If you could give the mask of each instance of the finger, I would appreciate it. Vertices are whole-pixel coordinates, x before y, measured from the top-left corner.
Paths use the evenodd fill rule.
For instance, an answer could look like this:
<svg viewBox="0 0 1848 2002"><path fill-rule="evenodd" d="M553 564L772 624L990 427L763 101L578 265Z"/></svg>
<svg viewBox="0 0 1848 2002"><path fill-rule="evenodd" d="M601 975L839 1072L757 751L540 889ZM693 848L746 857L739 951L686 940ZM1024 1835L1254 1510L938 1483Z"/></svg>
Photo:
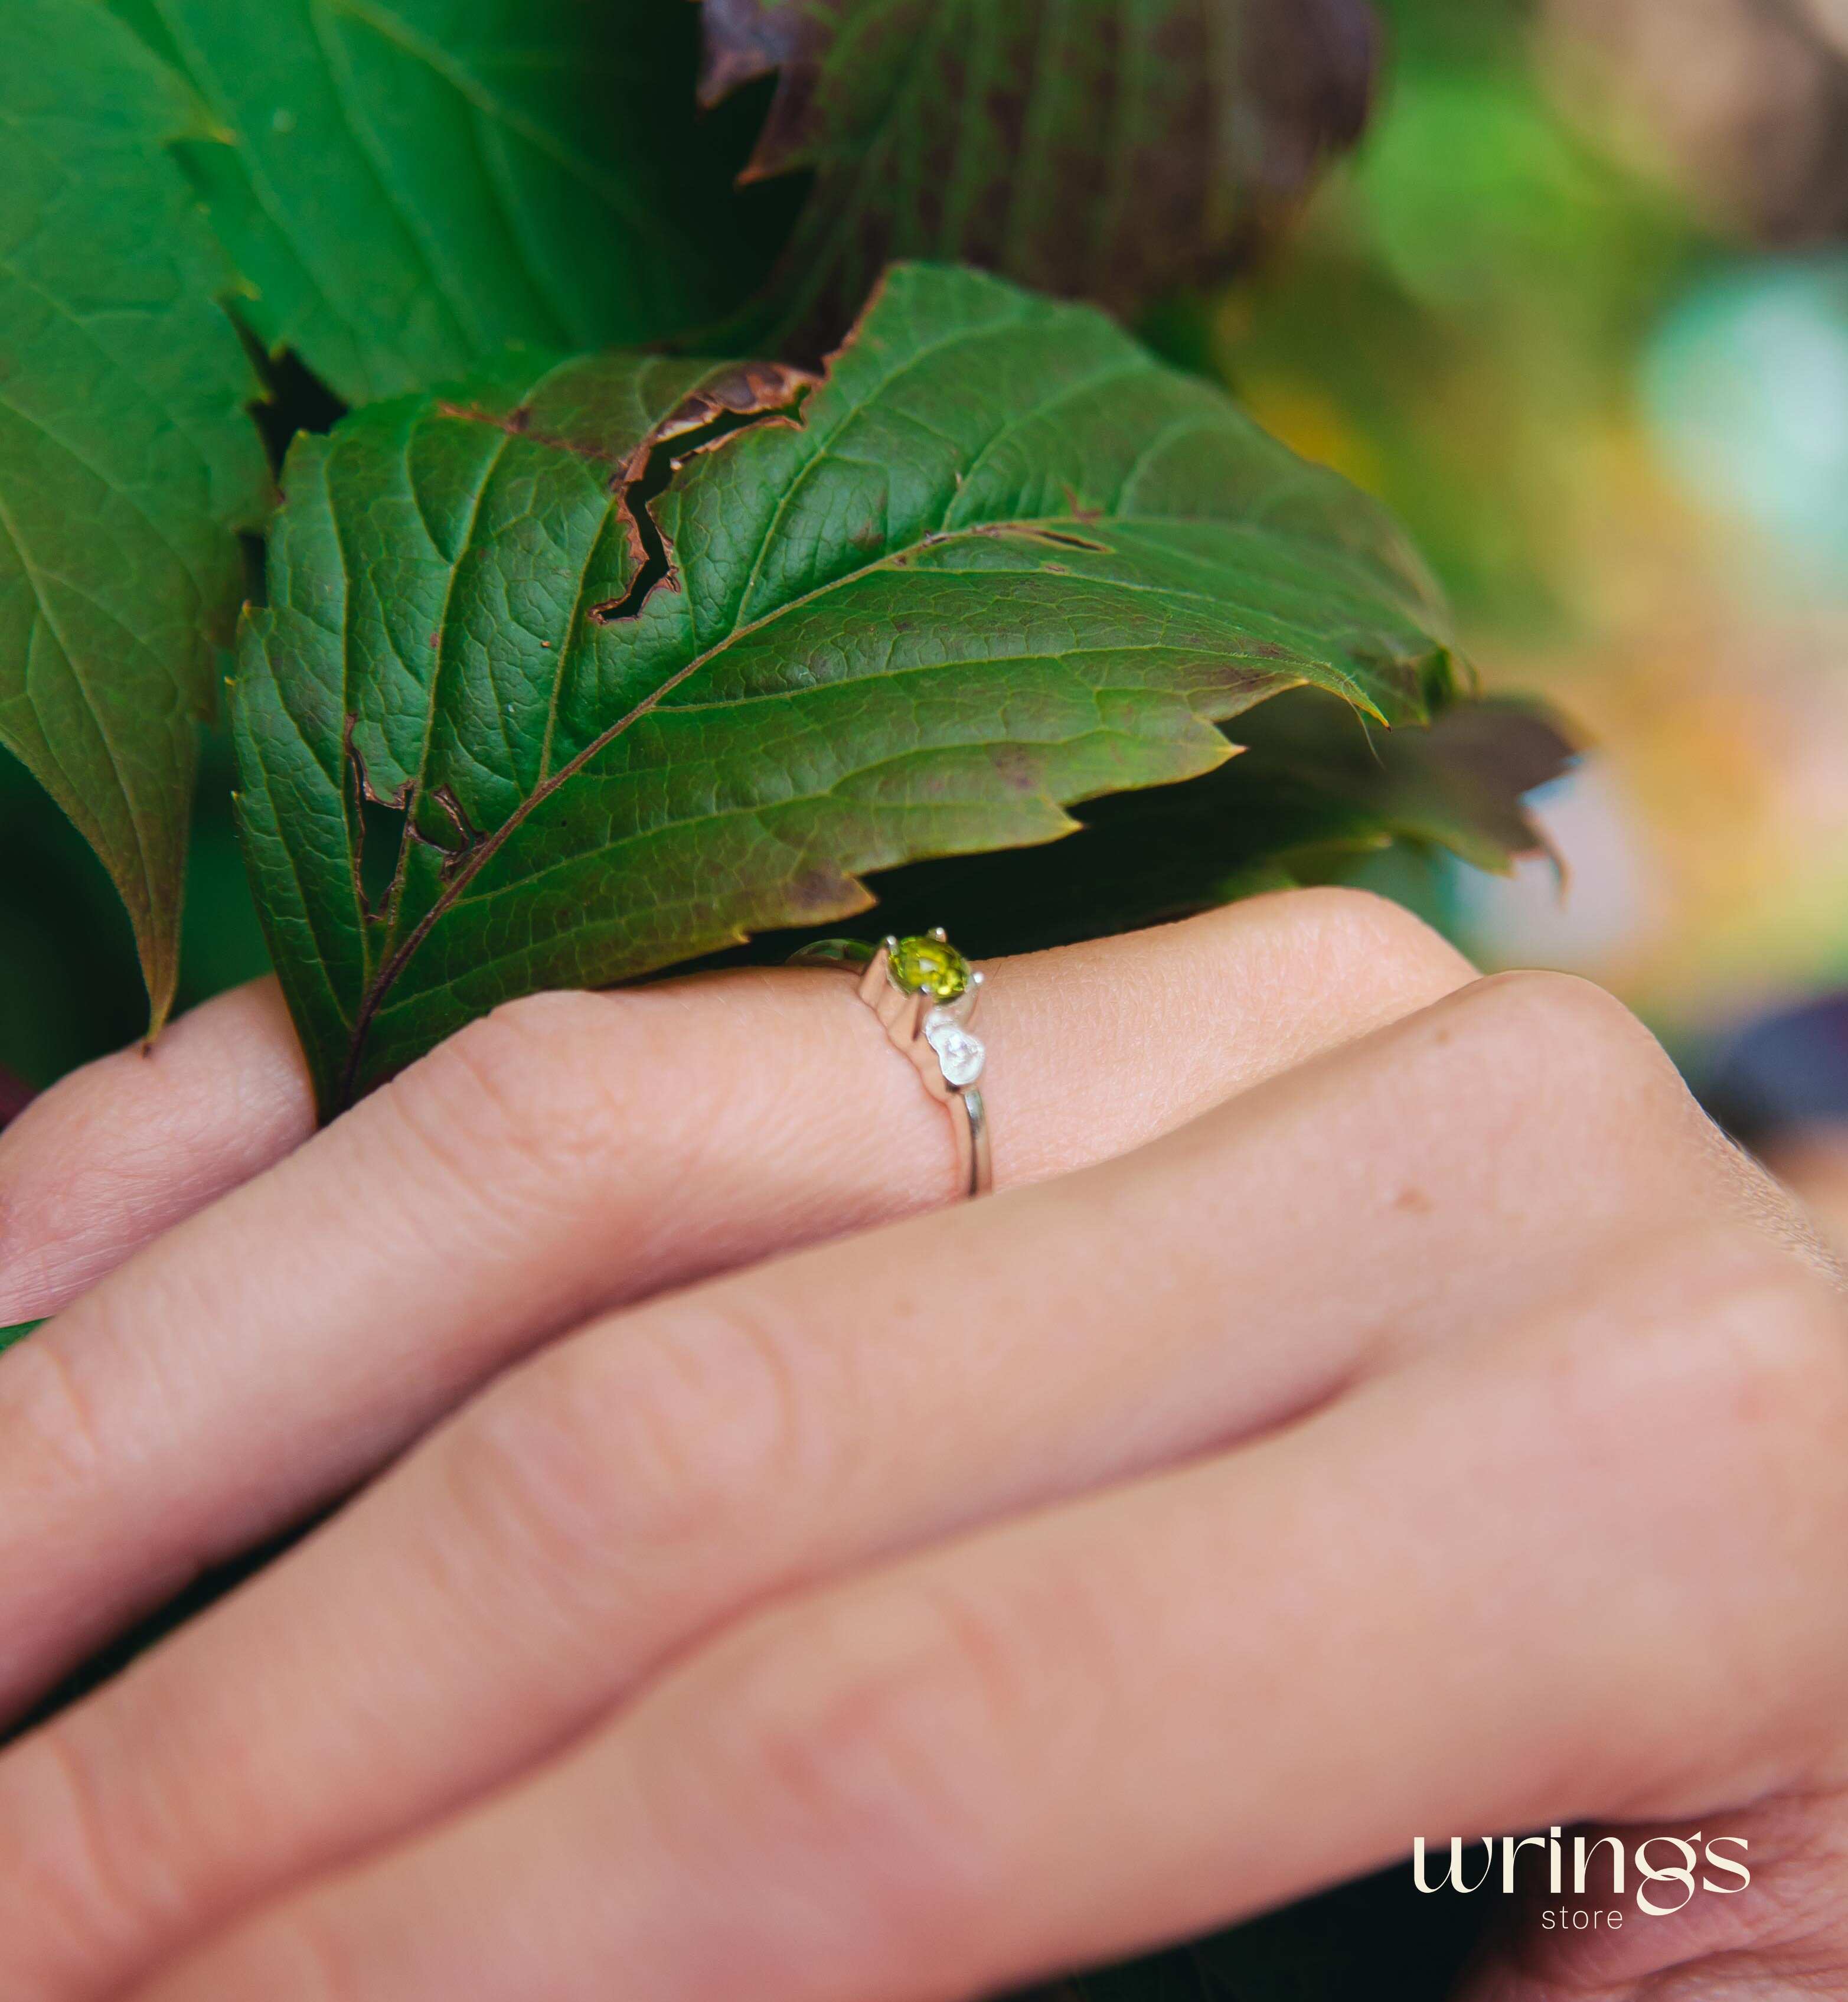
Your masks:
<svg viewBox="0 0 1848 2002"><path fill-rule="evenodd" d="M1414 1833L1545 1826L1610 1812L1665 1812L1816 1777L1842 1757L1839 1669L1848 1651L1848 1481L1838 1446L1848 1414L1848 1358L1838 1296L1763 1247L1682 1241L1665 1268L1499 1343L1450 1346L1250 1448L1011 1522L753 1620L689 1662L581 1751L408 1848L297 1896L143 1991L141 2002L422 2002L602 1997L612 1982L661 2002L747 1991L761 2002L908 2002L977 1993L1205 1928L1404 1854Z"/></svg>
<svg viewBox="0 0 1848 2002"><path fill-rule="evenodd" d="M50 1316L160 1233L250 1178L300 1144L313 1129L312 1096L305 1065L275 982L266 978L216 998L178 1020L153 1045L138 1045L82 1068L33 1100L0 1135L0 1326Z"/></svg>
<svg viewBox="0 0 1848 2002"><path fill-rule="evenodd" d="M1535 978L1482 983L1411 1020L1278 1079L1139 1153L1048 1187L835 1245L596 1326L506 1380L304 1549L0 1764L0 1936L47 1990L101 1993L237 1903L388 1838L545 1753L717 1624L756 1600L997 1515L1157 1467L1288 1421L1403 1348L1471 1336L1546 1290L1581 1284L1614 1237L1749 1215L1751 1188L1634 1020L1582 984ZM1535 1106L1526 1069L1542 1069L1550 1090Z"/></svg>
<svg viewBox="0 0 1848 2002"><path fill-rule="evenodd" d="M350 1486L495 1369L594 1309L947 1199L955 1180L949 1121L838 973L753 974L623 994L542 996L479 1023L261 1177L170 1233L0 1363L0 1710L190 1576ZM1457 985L1468 971L1448 946L1378 900L1330 893L1267 900L1170 930L1035 957L998 968L983 1003L998 1177L1029 1181L1131 1146L1309 1049L1363 1031Z"/></svg>

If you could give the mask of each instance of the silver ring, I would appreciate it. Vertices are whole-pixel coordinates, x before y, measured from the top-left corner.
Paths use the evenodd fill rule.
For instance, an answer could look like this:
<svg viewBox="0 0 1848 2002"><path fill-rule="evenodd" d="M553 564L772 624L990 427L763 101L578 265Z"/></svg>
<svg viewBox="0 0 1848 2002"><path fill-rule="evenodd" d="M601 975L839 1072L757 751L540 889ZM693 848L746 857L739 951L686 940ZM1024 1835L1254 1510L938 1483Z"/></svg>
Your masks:
<svg viewBox="0 0 1848 2002"><path fill-rule="evenodd" d="M958 1152L958 1171L968 1196L985 1195L992 1189L992 1150L985 1101L978 1083L985 1067L985 1048L968 1028L985 978L952 945L941 927L910 938L888 936L875 947L856 940L830 940L812 943L791 957L790 964L840 968L858 975L857 993L883 1023L894 1047L913 1063L930 1095L949 1109Z"/></svg>

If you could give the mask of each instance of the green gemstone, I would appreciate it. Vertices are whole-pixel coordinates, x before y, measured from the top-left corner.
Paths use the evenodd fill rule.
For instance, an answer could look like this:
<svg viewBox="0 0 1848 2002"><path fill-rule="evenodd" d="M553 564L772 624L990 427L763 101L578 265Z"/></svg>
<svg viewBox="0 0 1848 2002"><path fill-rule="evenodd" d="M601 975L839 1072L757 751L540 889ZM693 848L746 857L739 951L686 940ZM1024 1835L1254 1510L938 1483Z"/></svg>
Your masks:
<svg viewBox="0 0 1848 2002"><path fill-rule="evenodd" d="M889 968L894 981L904 992L925 994L940 1004L953 1002L968 990L971 971L968 961L950 944L929 935L903 938L892 948Z"/></svg>

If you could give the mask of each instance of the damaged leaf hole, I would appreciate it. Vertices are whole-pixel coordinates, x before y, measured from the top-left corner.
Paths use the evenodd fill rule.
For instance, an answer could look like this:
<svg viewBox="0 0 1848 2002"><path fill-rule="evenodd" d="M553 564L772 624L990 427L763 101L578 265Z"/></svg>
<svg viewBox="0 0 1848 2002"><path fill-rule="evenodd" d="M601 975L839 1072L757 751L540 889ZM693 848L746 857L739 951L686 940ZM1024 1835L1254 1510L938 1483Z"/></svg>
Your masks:
<svg viewBox="0 0 1848 2002"><path fill-rule="evenodd" d="M614 484L637 569L623 596L591 606L586 616L595 625L605 626L636 619L657 588L679 590L671 553L654 514L654 504L692 459L720 448L741 432L772 422L800 427L803 404L818 379L809 371L786 364L751 361L721 375L689 398L655 428Z"/></svg>
<svg viewBox="0 0 1848 2002"><path fill-rule="evenodd" d="M416 839L442 851L445 858L442 866L445 875L469 856L483 837L469 820L452 788L445 783L431 789L424 797L430 801L441 818L429 818L427 825L412 828Z"/></svg>
<svg viewBox="0 0 1848 2002"><path fill-rule="evenodd" d="M395 797L382 796L371 783L364 755L354 740L357 717L347 715L343 732L347 775L350 793L354 870L367 919L376 922L382 919L399 874L409 819L407 804L410 788L409 783Z"/></svg>
<svg viewBox="0 0 1848 2002"><path fill-rule="evenodd" d="M1035 542L1051 546L1090 553L1110 554L1110 546L1098 539L1058 529L1037 527L1017 528L1011 532L1018 539Z"/></svg>
<svg viewBox="0 0 1848 2002"><path fill-rule="evenodd" d="M938 531L921 539L915 550L901 551L891 560L896 567L905 567L917 551L970 537L1025 543L1043 547L1100 555L1113 554L1111 546L1102 539L1032 520L978 523L968 527ZM1046 568L1065 574L1062 567L1048 563Z"/></svg>
<svg viewBox="0 0 1848 2002"><path fill-rule="evenodd" d="M637 567L633 581L622 598L591 606L587 616L599 626L635 619L657 588L678 588L671 556L651 506L690 461L765 421L800 425L801 406L818 379L807 371L782 364L751 362L722 373L683 401L658 424L611 481ZM375 924L388 923L406 866L407 842L441 851L441 873L446 882L472 860L484 839L448 783L426 787L411 780L389 796L374 786L354 736L357 718L349 714L343 733L353 811L354 871L366 917ZM500 419L458 405L442 404L442 414L465 421L490 421L514 436L532 436L532 410L524 406ZM440 649L441 632L431 635L431 649Z"/></svg>
<svg viewBox="0 0 1848 2002"><path fill-rule="evenodd" d="M354 868L365 916L371 923L385 923L405 867L406 842L415 842L441 853L441 873L446 877L471 856L483 837L474 827L452 788L445 783L418 793L410 781L394 795L382 795L370 783L363 755L353 739L356 718L347 717L345 734L349 776L353 790Z"/></svg>

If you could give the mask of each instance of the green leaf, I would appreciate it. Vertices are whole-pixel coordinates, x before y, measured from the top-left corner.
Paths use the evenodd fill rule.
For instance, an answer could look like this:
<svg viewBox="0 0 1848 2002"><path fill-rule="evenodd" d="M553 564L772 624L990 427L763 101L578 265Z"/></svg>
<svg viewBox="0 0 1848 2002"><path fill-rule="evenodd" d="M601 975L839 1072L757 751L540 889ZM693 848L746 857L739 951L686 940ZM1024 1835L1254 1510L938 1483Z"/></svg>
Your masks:
<svg viewBox="0 0 1848 2002"><path fill-rule="evenodd" d="M29 1336L39 1327L44 1324L42 1321L33 1321L0 1328L0 1353Z"/></svg>
<svg viewBox="0 0 1848 2002"><path fill-rule="evenodd" d="M814 187L773 278L764 329L809 352L830 341L888 259L961 259L1053 292L1090 298L1126 314L1177 282L1205 281L1238 262L1296 205L1328 157L1351 144L1365 122L1379 40L1368 0L705 0L705 100L714 103L746 81L777 73L778 90L746 176L755 180L807 170Z"/></svg>
<svg viewBox="0 0 1848 2002"><path fill-rule="evenodd" d="M1421 720L1452 680L1440 605L1388 518L1337 476L1296 460L1211 386L1162 367L1102 317L966 271L898 269L819 383L784 367L604 357L555 363L518 355L456 390L371 407L292 451L269 564L270 605L247 624L234 702L245 838L277 961L330 1111L502 999L549 985L611 983L737 942L758 930L848 917L870 901L859 874L918 859L1048 841L1075 830L1065 803L1198 776L1230 755L1217 724L1285 688L1313 683L1384 724Z"/></svg>
<svg viewBox="0 0 1848 2002"><path fill-rule="evenodd" d="M1459 701L1441 710L1428 728L1379 731L1344 703L1310 689L1278 696L1226 726L1242 755L1190 782L1102 799L1083 811L1083 830L1066 843L919 863L876 880L877 922L853 927L868 933L919 931L954 912L957 940L977 957L1063 944L1191 914L1256 891L1337 878L1359 857L1396 842L1445 849L1482 868L1505 872L1517 856L1543 851L1544 842L1523 810L1522 796L1562 773L1575 748L1557 719L1533 705L1508 699ZM795 935L767 946L768 957L785 957L802 941Z"/></svg>
<svg viewBox="0 0 1848 2002"><path fill-rule="evenodd" d="M118 10L182 68L211 111L217 133L180 150L250 295L242 312L270 349L291 348L350 403L419 388L467 368L511 340L571 347L652 340L710 315L736 296L741 260L723 151L703 142L696 124L696 19L681 0L113 0Z"/></svg>
<svg viewBox="0 0 1848 2002"><path fill-rule="evenodd" d="M245 404L256 388L232 326L214 301L229 276L166 146L195 116L182 87L117 21L90 0L9 0L0 23L0 738L49 792L103 862L131 917L156 1026L170 1006L176 977L178 915L200 723L211 709L216 646L227 638L244 586L235 529L260 520L269 480Z"/></svg>

